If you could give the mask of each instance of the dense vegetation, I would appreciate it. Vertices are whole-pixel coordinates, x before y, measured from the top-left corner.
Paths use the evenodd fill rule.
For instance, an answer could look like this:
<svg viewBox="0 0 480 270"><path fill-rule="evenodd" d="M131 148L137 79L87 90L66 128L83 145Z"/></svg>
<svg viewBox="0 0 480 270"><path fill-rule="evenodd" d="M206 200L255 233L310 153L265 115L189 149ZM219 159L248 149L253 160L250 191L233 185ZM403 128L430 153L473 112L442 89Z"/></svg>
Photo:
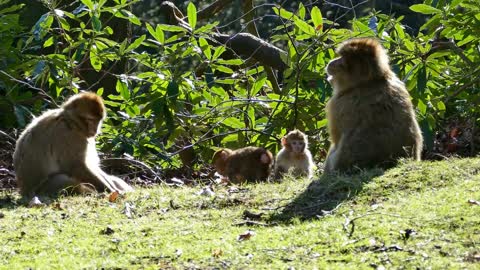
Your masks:
<svg viewBox="0 0 480 270"><path fill-rule="evenodd" d="M326 4L314 2L281 5L261 2L255 7L252 1L216 1L228 3L222 9L208 10L206 3L180 5L181 10L166 2L156 7L160 16L154 17L140 7L149 7L152 2L91 0L71 1L67 5L51 1L26 5L25 1L1 0L0 5L0 56L0 127L8 131L21 130L32 116L59 104L65 97L81 90L95 91L103 95L110 110L100 139L102 150L116 156L129 155L153 167L166 168L185 166L198 168L207 163L216 147L238 147L246 145L264 145L275 153L278 149L278 140L286 131L295 127L304 130L311 138L312 151L318 161L322 160L328 143L326 133L325 104L331 94L324 70L326 63L335 56L334 49L341 42L352 37L377 36L388 50L393 67L410 91L429 152L434 148L435 134L451 123L463 123L468 137L469 154L477 153L474 141L475 126L478 122L479 84L480 8L474 0L429 0L408 7L408 21L425 22L420 27L404 24L403 16L397 16L391 2L390 9L376 10L374 1L366 1L355 6ZM269 42L271 54L257 55L255 48L247 52L240 50L251 42L259 42L261 37ZM39 10L46 10L42 15L32 18ZM448 138L456 136L449 128ZM252 35L242 35L237 32L247 32Z"/></svg>

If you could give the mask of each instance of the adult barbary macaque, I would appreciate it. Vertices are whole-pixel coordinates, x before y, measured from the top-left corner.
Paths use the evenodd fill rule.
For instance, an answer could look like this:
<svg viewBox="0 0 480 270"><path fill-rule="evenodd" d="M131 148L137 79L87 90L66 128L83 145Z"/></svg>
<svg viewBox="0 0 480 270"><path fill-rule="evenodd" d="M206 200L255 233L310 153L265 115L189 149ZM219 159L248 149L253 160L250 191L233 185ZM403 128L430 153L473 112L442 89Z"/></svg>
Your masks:
<svg viewBox="0 0 480 270"><path fill-rule="evenodd" d="M219 150L213 155L212 162L219 174L228 178L229 181L233 183L239 183L259 181L266 181L269 177L274 160L272 153L264 148L251 146L233 150L226 148Z"/></svg>
<svg viewBox="0 0 480 270"><path fill-rule="evenodd" d="M338 57L329 62L326 68L328 79L334 90L332 96L327 105L328 128L331 144L325 164L325 173L336 171L344 172L357 168L381 167L385 168L393 166L399 158L412 158L419 161L421 155L423 140L415 115L408 91L405 86L391 70L386 52L377 40L370 38L360 38L347 41L337 48Z"/></svg>
<svg viewBox="0 0 480 270"><path fill-rule="evenodd" d="M293 176L305 176L311 179L313 172L313 163L312 156L308 148L308 140L306 135L302 132L298 130L294 130L289 132L286 136L282 137L281 143L283 148L279 152L276 157L274 174L276 179L282 178L283 174L287 172L291 172Z"/></svg>
<svg viewBox="0 0 480 270"><path fill-rule="evenodd" d="M95 140L94 136L98 133L105 115L105 109L102 98L93 93L85 92L75 95L68 99L60 108L47 111L30 123L22 133L17 141L14 156L14 165L17 183L22 195L31 196L39 194L54 195L63 190L67 190L76 193L86 193L106 190L124 192L134 190L131 186L121 179L103 172L99 165L99 158L95 148Z"/></svg>

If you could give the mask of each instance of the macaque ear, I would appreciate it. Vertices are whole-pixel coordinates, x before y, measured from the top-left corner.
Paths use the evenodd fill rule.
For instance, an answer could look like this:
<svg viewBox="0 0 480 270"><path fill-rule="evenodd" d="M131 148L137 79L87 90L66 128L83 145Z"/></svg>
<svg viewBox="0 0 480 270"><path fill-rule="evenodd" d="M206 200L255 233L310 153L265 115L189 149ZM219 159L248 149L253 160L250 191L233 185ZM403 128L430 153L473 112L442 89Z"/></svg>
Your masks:
<svg viewBox="0 0 480 270"><path fill-rule="evenodd" d="M221 159L225 161L230 155L230 153L224 150L222 150L222 152L220 154Z"/></svg>
<svg viewBox="0 0 480 270"><path fill-rule="evenodd" d="M261 163L267 164L271 162L271 159L268 154L265 153L261 155L260 159Z"/></svg>
<svg viewBox="0 0 480 270"><path fill-rule="evenodd" d="M284 146L286 146L288 143L286 137L287 136L283 136L281 140L281 144Z"/></svg>

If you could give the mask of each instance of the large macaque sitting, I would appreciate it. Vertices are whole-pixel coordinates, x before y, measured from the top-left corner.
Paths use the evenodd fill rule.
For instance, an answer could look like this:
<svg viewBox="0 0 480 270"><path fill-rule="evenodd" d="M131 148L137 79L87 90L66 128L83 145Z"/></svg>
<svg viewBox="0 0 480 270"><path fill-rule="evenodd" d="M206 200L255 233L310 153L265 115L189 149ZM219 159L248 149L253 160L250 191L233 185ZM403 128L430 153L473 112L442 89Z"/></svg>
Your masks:
<svg viewBox="0 0 480 270"><path fill-rule="evenodd" d="M304 176L311 178L313 174L313 163L312 156L308 148L308 140L305 134L298 130L293 130L283 137L281 141L283 147L278 153L276 158L274 174L276 179L282 178L283 174L287 172L291 172L293 176Z"/></svg>
<svg viewBox="0 0 480 270"><path fill-rule="evenodd" d="M30 123L23 132L17 142L14 154L14 165L16 173L16 179L22 195L31 196L39 194L54 195L63 190L75 193L87 193L106 190L124 192L133 190L133 188L121 179L103 172L99 166L99 158L95 148L95 136L99 131L102 121L105 117L105 108L101 97L93 93L84 92L73 96L64 103L60 108L47 111Z"/></svg>
<svg viewBox="0 0 480 270"><path fill-rule="evenodd" d="M218 150L213 156L212 161L218 173L223 176L228 178L229 181L233 183L239 183L259 181L266 181L269 177L274 160L271 152L263 148L250 146L235 150L225 149Z"/></svg>
<svg viewBox="0 0 480 270"><path fill-rule="evenodd" d="M408 157L419 160L421 155L423 140L415 115L409 94L404 85L389 67L389 60L386 52L377 40L369 38L360 38L347 41L340 46L337 51L339 57L332 60L326 68L328 79L334 89L333 94L327 105L327 115L331 146L325 164L325 172L329 173L335 171L345 172L357 168L382 167L386 168L394 165L399 158Z"/></svg>

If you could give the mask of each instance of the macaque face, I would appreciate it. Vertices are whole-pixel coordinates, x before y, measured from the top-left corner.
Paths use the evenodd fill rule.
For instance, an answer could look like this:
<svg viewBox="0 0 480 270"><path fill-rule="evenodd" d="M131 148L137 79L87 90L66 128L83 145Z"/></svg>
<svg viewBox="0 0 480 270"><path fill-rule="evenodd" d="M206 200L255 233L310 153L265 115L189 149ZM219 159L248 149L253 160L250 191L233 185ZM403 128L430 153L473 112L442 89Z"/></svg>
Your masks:
<svg viewBox="0 0 480 270"><path fill-rule="evenodd" d="M105 109L103 103L99 97L93 98L88 97L86 98L78 98L73 100L65 106L65 110L70 112L70 114L73 119L80 127L85 136L89 137L93 137L99 133L100 131L102 121L105 116Z"/></svg>
<svg viewBox="0 0 480 270"><path fill-rule="evenodd" d="M295 139L293 140L289 140L289 143L293 152L297 154L303 153L303 152L305 148L305 142L303 140Z"/></svg>
<svg viewBox="0 0 480 270"><path fill-rule="evenodd" d="M213 164L219 174L224 175L226 175L227 160L230 156L232 151L231 150L223 149L216 152L213 157Z"/></svg>
<svg viewBox="0 0 480 270"><path fill-rule="evenodd" d="M327 74L330 76L337 76L339 72L340 72L345 69L344 68L343 65L344 65L344 61L342 57L337 57L329 62L326 68Z"/></svg>
<svg viewBox="0 0 480 270"><path fill-rule="evenodd" d="M101 125L101 118L99 118L95 116L90 115L86 115L81 117L81 121L83 121L86 128L87 134L88 137L92 137L100 133Z"/></svg>

